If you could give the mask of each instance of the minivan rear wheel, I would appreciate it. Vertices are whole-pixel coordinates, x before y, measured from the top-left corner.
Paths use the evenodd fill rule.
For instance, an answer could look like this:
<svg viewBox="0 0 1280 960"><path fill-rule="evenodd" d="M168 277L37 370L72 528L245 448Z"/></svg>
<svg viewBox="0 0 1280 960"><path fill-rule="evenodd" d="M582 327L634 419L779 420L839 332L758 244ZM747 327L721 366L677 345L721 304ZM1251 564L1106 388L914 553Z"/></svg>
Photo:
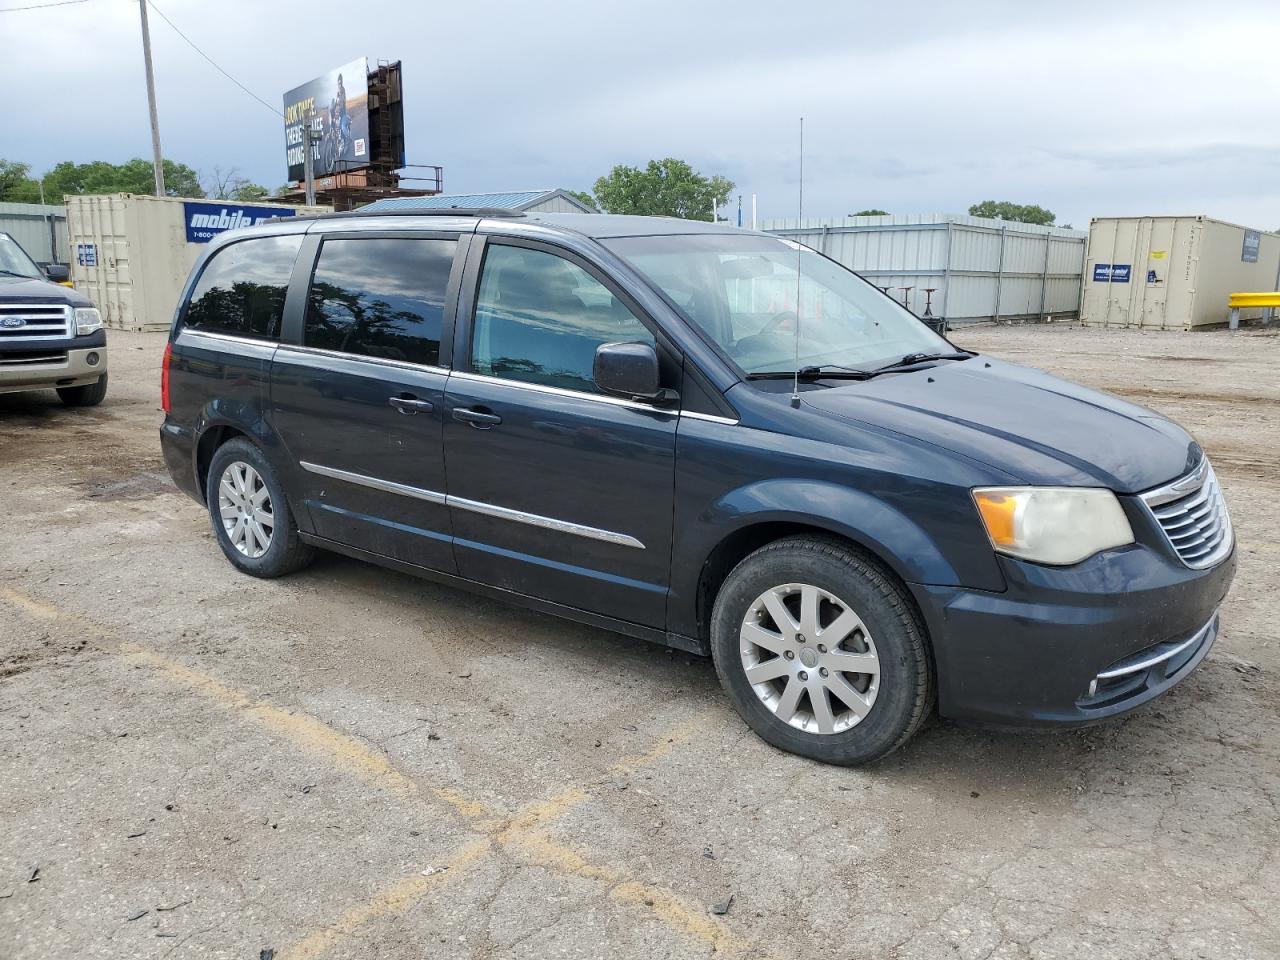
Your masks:
<svg viewBox="0 0 1280 960"><path fill-rule="evenodd" d="M257 577L276 578L303 568L314 559L314 549L302 541L275 470L262 452L245 438L235 438L219 447L211 460L207 479L206 496L214 533L224 554L238 569Z"/></svg>
<svg viewBox="0 0 1280 960"><path fill-rule="evenodd" d="M829 763L854 765L877 760L907 742L925 722L933 706L934 678L924 630L904 589L874 562L841 541L819 537L797 537L777 541L755 551L733 568L717 595L712 616L712 651L719 679L745 721L762 739L784 750Z"/></svg>

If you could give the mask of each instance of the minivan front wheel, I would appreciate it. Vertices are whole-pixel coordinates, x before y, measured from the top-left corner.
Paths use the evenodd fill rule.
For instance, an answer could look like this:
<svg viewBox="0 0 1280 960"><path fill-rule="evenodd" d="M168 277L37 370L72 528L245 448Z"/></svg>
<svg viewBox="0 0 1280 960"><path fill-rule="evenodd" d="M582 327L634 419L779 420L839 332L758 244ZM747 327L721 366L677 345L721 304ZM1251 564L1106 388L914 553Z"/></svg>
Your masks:
<svg viewBox="0 0 1280 960"><path fill-rule="evenodd" d="M826 762L853 765L881 758L910 739L928 717L933 701L933 676L924 631L903 588L861 554L836 539L797 537L771 543L748 556L729 574L717 596L712 617L712 652L720 679L742 717L760 737L779 748Z"/></svg>
<svg viewBox="0 0 1280 960"><path fill-rule="evenodd" d="M274 468L258 448L244 438L235 438L219 447L211 460L207 479L206 496L215 536L224 554L239 569L254 576L272 579L305 567L313 559L313 549L301 540Z"/></svg>

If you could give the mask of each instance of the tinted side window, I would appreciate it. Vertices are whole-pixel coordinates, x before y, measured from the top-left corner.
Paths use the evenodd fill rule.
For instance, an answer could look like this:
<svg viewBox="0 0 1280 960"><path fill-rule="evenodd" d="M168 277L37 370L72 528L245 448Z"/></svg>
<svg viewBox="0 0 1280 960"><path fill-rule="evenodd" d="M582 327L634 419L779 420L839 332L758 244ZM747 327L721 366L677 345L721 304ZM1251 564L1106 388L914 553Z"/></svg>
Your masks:
<svg viewBox="0 0 1280 960"><path fill-rule="evenodd" d="M654 338L628 308L588 272L558 256L540 251L495 244L486 251L472 338L472 361L475 372L511 379L597 393L592 374L596 348L603 343L639 341L654 344Z"/></svg>
<svg viewBox="0 0 1280 960"><path fill-rule="evenodd" d="M352 238L323 241L309 292L304 338L305 345L364 356L438 366L444 306L456 245L455 240Z"/></svg>
<svg viewBox="0 0 1280 960"><path fill-rule="evenodd" d="M278 338L286 294L294 262L302 241L301 234L247 239L229 245L216 253L206 265L192 294L185 318L185 325L196 329L268 339Z"/></svg>

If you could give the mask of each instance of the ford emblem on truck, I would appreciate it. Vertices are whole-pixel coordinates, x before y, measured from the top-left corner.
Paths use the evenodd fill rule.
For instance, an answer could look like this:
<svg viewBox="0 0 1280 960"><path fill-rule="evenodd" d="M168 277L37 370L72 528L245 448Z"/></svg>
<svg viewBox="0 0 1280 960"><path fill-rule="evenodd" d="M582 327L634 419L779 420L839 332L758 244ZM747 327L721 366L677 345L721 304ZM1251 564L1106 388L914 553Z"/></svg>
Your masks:
<svg viewBox="0 0 1280 960"><path fill-rule="evenodd" d="M14 329L26 326L26 322L25 318L14 316L0 318L0 326L10 329Z"/></svg>

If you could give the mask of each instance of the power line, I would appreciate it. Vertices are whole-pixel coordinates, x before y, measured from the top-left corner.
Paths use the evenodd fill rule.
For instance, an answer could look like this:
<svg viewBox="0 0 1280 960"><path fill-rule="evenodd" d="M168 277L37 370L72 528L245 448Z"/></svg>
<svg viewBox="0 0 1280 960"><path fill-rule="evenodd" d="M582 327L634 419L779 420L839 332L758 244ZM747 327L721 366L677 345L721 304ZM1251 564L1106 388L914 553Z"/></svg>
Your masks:
<svg viewBox="0 0 1280 960"><path fill-rule="evenodd" d="M17 12L73 5L88 2L88 0L55 0L55 2L44 3L25 6L0 8L0 13Z"/></svg>
<svg viewBox="0 0 1280 960"><path fill-rule="evenodd" d="M152 10L159 16L196 52L211 65L249 96L261 104L279 118L283 119L283 114L254 93L219 65L201 49L158 8L155 3L150 0L145 0ZM64 2L86 2L86 0L64 0Z"/></svg>

